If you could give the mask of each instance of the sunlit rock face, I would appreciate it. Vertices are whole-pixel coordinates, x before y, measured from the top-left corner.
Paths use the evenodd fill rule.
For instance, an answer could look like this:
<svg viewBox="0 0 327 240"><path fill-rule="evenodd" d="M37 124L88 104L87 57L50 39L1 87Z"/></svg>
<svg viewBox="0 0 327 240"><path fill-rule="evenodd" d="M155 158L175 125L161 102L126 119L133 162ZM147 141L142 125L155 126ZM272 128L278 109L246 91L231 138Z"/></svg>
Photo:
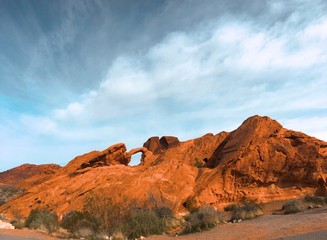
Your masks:
<svg viewBox="0 0 327 240"><path fill-rule="evenodd" d="M8 215L19 214L26 217L33 208L47 208L61 214L74 210L82 208L86 197L91 194L101 194L105 193L115 201L124 204L126 199L130 199L144 205L149 204L149 199L154 198L161 204L173 208L176 212L185 211L185 207L190 200L196 205L211 205L220 208L229 203L246 199L252 199L264 202L274 200L285 199L310 194L326 194L327 160L327 143L299 132L292 131L284 128L276 121L267 117L253 116L244 121L242 125L233 132L222 132L218 134L207 134L201 137L183 142L171 136L149 138L142 147L127 151L125 144L119 143L112 146L103 151L94 151L75 158L64 167L43 178L33 176L19 183L19 186L25 186L25 193L9 201L0 207L0 212ZM141 163L137 166L129 166L131 155L142 152Z"/></svg>

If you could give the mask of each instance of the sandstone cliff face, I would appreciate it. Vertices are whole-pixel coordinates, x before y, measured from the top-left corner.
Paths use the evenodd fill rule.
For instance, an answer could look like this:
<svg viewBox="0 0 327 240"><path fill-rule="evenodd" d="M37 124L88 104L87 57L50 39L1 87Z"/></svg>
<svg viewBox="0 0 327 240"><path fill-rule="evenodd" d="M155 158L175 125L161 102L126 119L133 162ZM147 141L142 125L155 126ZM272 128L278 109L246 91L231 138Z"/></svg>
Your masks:
<svg viewBox="0 0 327 240"><path fill-rule="evenodd" d="M215 169L212 172L205 174L198 179L198 184L196 188L196 195L200 202L206 202L210 199L213 204L224 202L235 201L245 198L251 198L266 201L278 199L285 199L306 193L316 193L325 194L326 190L327 164L326 143L301 133L285 129L277 122L267 117L254 116L248 119L236 130L228 135L224 142L218 147L213 155L209 160L209 165Z"/></svg>
<svg viewBox="0 0 327 240"><path fill-rule="evenodd" d="M265 201L290 198L310 193L324 194L326 190L327 166L327 143L301 133L285 129L277 122L267 117L254 116L248 119L237 129L231 133L223 132L216 135L208 134L196 139L183 142L174 137L152 137L141 148L133 149L127 152L124 144L116 144L101 152L96 151L77 157L47 180L28 189L25 194L12 200L0 207L0 212L9 213L19 213L26 217L32 208L44 207L61 214L74 209L80 209L83 205L83 200L90 192L101 193L105 192L116 201L122 201L127 198L146 204L151 196L155 197L160 203L171 206L176 211L183 211L187 201L191 200L198 205L210 204L219 208L232 201L237 201L247 198ZM142 152L142 161L140 165L132 167L128 166L131 156L137 152Z"/></svg>

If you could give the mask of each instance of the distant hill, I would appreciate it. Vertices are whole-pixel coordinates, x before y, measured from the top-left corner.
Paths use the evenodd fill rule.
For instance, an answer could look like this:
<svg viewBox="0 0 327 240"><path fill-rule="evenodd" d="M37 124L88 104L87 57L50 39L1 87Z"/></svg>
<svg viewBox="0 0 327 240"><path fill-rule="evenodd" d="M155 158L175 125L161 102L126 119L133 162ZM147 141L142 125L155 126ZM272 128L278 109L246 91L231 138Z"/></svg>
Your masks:
<svg viewBox="0 0 327 240"><path fill-rule="evenodd" d="M49 175L54 173L59 170L61 166L54 164L43 164L39 165L29 164L24 164L22 165L14 168L3 172L0 172L0 184L18 186L24 182L25 180L37 175Z"/></svg>

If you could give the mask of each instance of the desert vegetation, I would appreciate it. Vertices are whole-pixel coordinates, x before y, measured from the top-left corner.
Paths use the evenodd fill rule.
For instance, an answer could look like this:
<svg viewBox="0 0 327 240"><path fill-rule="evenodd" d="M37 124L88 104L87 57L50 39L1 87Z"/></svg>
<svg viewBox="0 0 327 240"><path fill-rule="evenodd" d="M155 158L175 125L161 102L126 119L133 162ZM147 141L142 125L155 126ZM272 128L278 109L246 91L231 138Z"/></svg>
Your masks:
<svg viewBox="0 0 327 240"><path fill-rule="evenodd" d="M322 207L327 205L327 197L319 196L313 196L307 195L302 199L295 199L285 202L282 209L284 210L285 214L293 214L298 213L311 208L317 208Z"/></svg>
<svg viewBox="0 0 327 240"><path fill-rule="evenodd" d="M324 196L312 196L308 195L304 197L304 201L308 206L310 208L315 208L325 206L327 205L327 196L323 197Z"/></svg>
<svg viewBox="0 0 327 240"><path fill-rule="evenodd" d="M91 239L105 239L110 236L114 239L133 239L145 236L160 234L167 232L171 232L188 233L206 230L211 228L222 222L222 213L217 212L215 209L209 206L205 206L191 212L186 216L177 218L169 207L159 203L151 196L149 201L150 205L146 206L141 206L134 201L129 201L127 205L115 203L112 199L101 195L92 195L85 200L83 211L73 211L69 212L62 217L61 221L58 221L58 217L56 214L44 209L35 209L31 211L23 226L33 229L38 229L50 233L58 232L65 235L63 237Z"/></svg>
<svg viewBox="0 0 327 240"><path fill-rule="evenodd" d="M49 211L45 209L33 209L27 218L25 222L25 226L32 229L37 229L45 231L48 233L51 233L57 230L59 225L58 221L58 217L56 214Z"/></svg>
<svg viewBox="0 0 327 240"><path fill-rule="evenodd" d="M224 208L225 213L216 211L213 207L209 206L195 207L194 199L190 197L189 204L190 210L189 214L183 217L176 217L171 209L158 201L150 194L148 205L141 205L136 202L125 199L123 204L115 203L112 198L101 195L93 194L85 200L83 211L72 211L65 214L59 223L57 214L44 209L33 209L23 225L23 226L34 229L39 229L49 233L57 232L64 234L63 237L91 239L105 239L110 236L113 239L133 239L145 236L167 233L172 233L185 234L203 231L214 227L228 219L232 222L237 222L244 220L252 219L263 214L262 205L254 201L244 201L240 203L234 203L229 205ZM291 214L300 212L310 208L325 206L327 205L327 197L307 196L302 199L288 200L283 206L284 214ZM22 222L17 220L16 225L22 227Z"/></svg>
<svg viewBox="0 0 327 240"><path fill-rule="evenodd" d="M184 233L188 233L197 232L213 228L214 227L220 223L223 222L223 217L222 213L217 212L215 209L210 206L203 206L197 210L190 213L186 218L186 225L185 223Z"/></svg>
<svg viewBox="0 0 327 240"><path fill-rule="evenodd" d="M147 236L155 234L161 234L168 230L180 226L180 221L175 218L171 209L166 206L160 206L157 202L152 199L149 202L153 204L149 206L141 206L134 201L125 200L124 204L115 203L111 198L100 195L92 195L85 200L83 211L72 211L64 215L60 223L55 221L58 217L47 211L41 210L33 210L25 222L26 227L45 230L49 233L60 228L65 229L68 237L76 238L95 239L104 239L110 235L113 239L134 239L143 236Z"/></svg>
<svg viewBox="0 0 327 240"><path fill-rule="evenodd" d="M284 210L285 214L294 214L300 212L301 212L307 209L307 206L300 200L290 200L284 203L282 210Z"/></svg>
<svg viewBox="0 0 327 240"><path fill-rule="evenodd" d="M245 220L252 219L259 216L263 214L262 207L261 205L254 201L248 201L246 200L239 204L234 203L229 205L224 208L224 211L230 212L231 214L231 221Z"/></svg>
<svg viewBox="0 0 327 240"><path fill-rule="evenodd" d="M18 195L23 192L23 191L13 186L0 186L0 206L7 202L9 199L13 197Z"/></svg>

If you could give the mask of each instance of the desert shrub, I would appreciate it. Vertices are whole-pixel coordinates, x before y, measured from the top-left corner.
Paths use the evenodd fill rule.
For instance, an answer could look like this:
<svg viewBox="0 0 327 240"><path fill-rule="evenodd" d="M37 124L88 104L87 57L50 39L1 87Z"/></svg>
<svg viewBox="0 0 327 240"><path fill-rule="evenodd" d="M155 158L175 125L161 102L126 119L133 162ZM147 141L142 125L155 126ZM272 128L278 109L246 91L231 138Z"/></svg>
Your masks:
<svg viewBox="0 0 327 240"><path fill-rule="evenodd" d="M21 229L25 227L25 222L23 220L19 219L14 219L16 220L12 220L10 223L16 228L14 229Z"/></svg>
<svg viewBox="0 0 327 240"><path fill-rule="evenodd" d="M164 225L165 230L170 230L179 229L182 227L183 223L181 220L181 219L176 218L174 214L173 213L172 209L166 206L167 207L160 207L153 209L153 210L159 218L160 218Z"/></svg>
<svg viewBox="0 0 327 240"><path fill-rule="evenodd" d="M1 186L0 189L0 206L7 202L9 199L17 195L18 195L23 192L23 191L13 186Z"/></svg>
<svg viewBox="0 0 327 240"><path fill-rule="evenodd" d="M103 195L92 195L86 199L83 212L87 214L92 215L99 224L99 230L106 233L110 235L118 230L131 218L133 211L133 207L126 201L124 206L113 202L112 199L107 197Z"/></svg>
<svg viewBox="0 0 327 240"><path fill-rule="evenodd" d="M66 229L71 233L73 237L86 237L90 234L88 233L94 234L98 232L99 230L99 226L100 224L97 219L88 213L84 212L74 211L72 211L65 215L64 215L60 225L65 229Z"/></svg>
<svg viewBox="0 0 327 240"><path fill-rule="evenodd" d="M200 160L197 158L195 158L194 162L194 166L198 168L203 168L207 165L206 164L205 162Z"/></svg>
<svg viewBox="0 0 327 240"><path fill-rule="evenodd" d="M157 200L154 195L150 193L149 195L149 199L150 209L152 209L155 213L162 221L166 230L177 229L175 228L180 228L182 224L182 222L174 216L172 209L164 203Z"/></svg>
<svg viewBox="0 0 327 240"><path fill-rule="evenodd" d="M92 230L95 236L103 233L110 235L113 239L117 239L134 238L142 236L147 236L151 234L161 234L167 229L176 225L176 222L172 211L169 207L159 203L151 194L149 201L150 208L141 207L135 203L125 199L124 204L118 204L113 202L112 199L103 195L97 195L93 194L85 200L83 212L79 212L75 211L68 214L62 220L61 226L67 229L77 237L91 238L86 230ZM98 225L98 229L94 227Z"/></svg>
<svg viewBox="0 0 327 240"><path fill-rule="evenodd" d="M166 206L164 207L157 207L153 209L153 210L159 218L163 219L168 218L174 217L172 210L172 209Z"/></svg>
<svg viewBox="0 0 327 240"><path fill-rule="evenodd" d="M232 204L230 204L224 208L224 211L229 212L231 212L237 210L239 207L239 205L234 203Z"/></svg>
<svg viewBox="0 0 327 240"><path fill-rule="evenodd" d="M199 210L199 206L198 208L195 197L189 197L183 204L183 205L187 210L191 212L195 212Z"/></svg>
<svg viewBox="0 0 327 240"><path fill-rule="evenodd" d="M304 202L311 204L315 205L314 206L314 207L321 206L325 205L327 203L327 199L326 197L314 196L306 195L304 198Z"/></svg>
<svg viewBox="0 0 327 240"><path fill-rule="evenodd" d="M134 213L130 220L127 221L123 228L123 230L128 237L133 239L142 236L148 236L154 234L160 234L164 232L165 228L165 226L162 220L153 210L149 209L139 209L134 212Z"/></svg>
<svg viewBox="0 0 327 240"><path fill-rule="evenodd" d="M216 211L216 210L209 206L203 206L196 211L189 214L186 218L186 227L185 225L184 233L188 233L197 232L208 229L212 228L222 221L222 214Z"/></svg>
<svg viewBox="0 0 327 240"><path fill-rule="evenodd" d="M285 214L293 214L306 210L307 208L301 201L297 200L290 200L286 202L285 203L282 208L285 212Z"/></svg>
<svg viewBox="0 0 327 240"><path fill-rule="evenodd" d="M48 231L46 232L51 233L58 229L59 224L58 223L58 218L56 214L49 211L45 209L33 209L25 221L25 226L32 229L38 229Z"/></svg>
<svg viewBox="0 0 327 240"><path fill-rule="evenodd" d="M254 201L246 201L240 206L234 207L234 209L232 211L232 221L241 219L243 220L252 219L263 214L262 208L259 204Z"/></svg>
<svg viewBox="0 0 327 240"><path fill-rule="evenodd" d="M149 200L150 209L151 209L155 212L157 216L163 219L164 218L169 218L174 217L172 209L164 203L159 201L158 200L152 193L148 193L149 197L148 202Z"/></svg>

